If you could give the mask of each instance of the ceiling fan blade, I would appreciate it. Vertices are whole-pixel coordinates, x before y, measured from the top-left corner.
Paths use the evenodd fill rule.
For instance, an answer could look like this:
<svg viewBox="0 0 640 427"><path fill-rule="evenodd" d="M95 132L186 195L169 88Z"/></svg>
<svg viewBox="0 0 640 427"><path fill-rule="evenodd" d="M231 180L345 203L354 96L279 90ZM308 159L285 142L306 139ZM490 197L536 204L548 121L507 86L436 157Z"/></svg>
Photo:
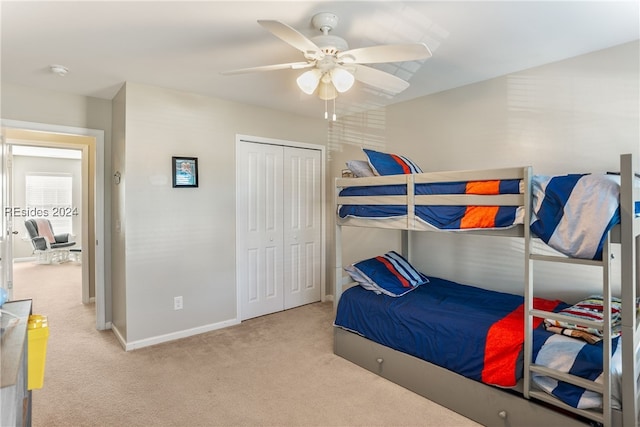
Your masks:
<svg viewBox="0 0 640 427"><path fill-rule="evenodd" d="M285 42L304 53L306 58L313 59L321 58L323 54L320 48L308 38L293 28L279 21L273 20L258 20L257 22L273 34Z"/></svg>
<svg viewBox="0 0 640 427"><path fill-rule="evenodd" d="M346 64L363 64L393 62L400 62L427 59L432 56L431 52L425 44L421 43L405 44L382 45L353 49L342 52L338 54L338 60Z"/></svg>
<svg viewBox="0 0 640 427"><path fill-rule="evenodd" d="M362 65L356 65L353 73L356 80L379 89L395 94L399 93L409 87L409 83L394 75L381 71L377 69Z"/></svg>
<svg viewBox="0 0 640 427"><path fill-rule="evenodd" d="M224 75L230 75L248 73L255 72L270 71L284 69L299 69L308 68L313 66L316 64L313 62L296 62L292 63L288 63L269 65L246 68L239 69L220 72Z"/></svg>

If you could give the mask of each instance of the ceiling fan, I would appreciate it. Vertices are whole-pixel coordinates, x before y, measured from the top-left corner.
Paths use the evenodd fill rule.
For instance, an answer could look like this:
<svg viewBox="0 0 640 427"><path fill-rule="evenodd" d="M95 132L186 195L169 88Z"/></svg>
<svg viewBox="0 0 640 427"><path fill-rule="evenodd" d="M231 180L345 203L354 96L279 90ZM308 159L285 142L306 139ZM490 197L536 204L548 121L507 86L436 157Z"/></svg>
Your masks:
<svg viewBox="0 0 640 427"><path fill-rule="evenodd" d="M338 24L338 18L334 13L322 12L313 16L311 24L323 34L308 38L293 28L277 20L258 20L258 23L274 35L303 53L305 61L261 66L226 71L221 74L228 75L285 69L310 69L297 77L297 83L301 90L310 95L316 92L320 99L327 100L335 99L337 95L350 89L356 80L394 95L406 89L410 83L394 75L362 64L411 61L427 59L432 55L428 47L423 43L403 44L392 44L350 49L344 39L328 33Z"/></svg>

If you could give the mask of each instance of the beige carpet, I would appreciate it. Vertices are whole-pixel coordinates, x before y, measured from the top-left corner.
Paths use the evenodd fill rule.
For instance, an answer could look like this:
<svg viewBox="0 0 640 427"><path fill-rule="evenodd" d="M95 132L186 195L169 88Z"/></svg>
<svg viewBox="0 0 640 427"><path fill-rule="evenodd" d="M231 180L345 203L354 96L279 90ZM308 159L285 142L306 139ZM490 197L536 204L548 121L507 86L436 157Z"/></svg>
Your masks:
<svg viewBox="0 0 640 427"><path fill-rule="evenodd" d="M64 426L476 426L479 425L332 354L332 306L327 303L318 303L246 321L239 325L189 338L129 352L124 351L110 331L96 331L94 306L81 304L81 268L78 264L44 265L17 263L14 269L14 298L33 298L34 312L48 316L50 334L47 351L44 388L33 392L33 425L37 427Z"/></svg>

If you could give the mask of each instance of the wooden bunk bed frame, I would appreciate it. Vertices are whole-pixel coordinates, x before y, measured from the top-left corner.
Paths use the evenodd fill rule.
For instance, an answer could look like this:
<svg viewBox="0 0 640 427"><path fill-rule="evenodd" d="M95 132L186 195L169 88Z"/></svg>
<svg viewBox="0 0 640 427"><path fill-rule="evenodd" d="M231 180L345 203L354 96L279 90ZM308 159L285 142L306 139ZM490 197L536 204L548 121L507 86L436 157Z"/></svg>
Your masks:
<svg viewBox="0 0 640 427"><path fill-rule="evenodd" d="M634 162L631 154L623 154L620 158L621 185L620 190L621 223L609 232L604 245L602 261L545 256L532 253L532 237L530 232L532 171L530 167L471 171L443 172L364 178L336 178L335 204L406 204L408 215L401 220L378 220L342 219L336 216L336 265L334 303L335 311L344 288L355 285L349 277L344 275L342 257L342 226L402 229L402 253L408 257L409 247L408 232L428 230L414 216L414 205L504 205L525 207L524 224L506 230L466 231L462 233L521 237L525 239L525 275L523 279L525 303L525 354L524 377L515 390L503 389L472 380L425 361L390 348L338 327L334 327L334 353L364 368L486 426L582 426L596 423L606 426L637 427L640 407L638 386L640 370L639 362L640 330L635 301L640 294L638 247L640 240L640 218L636 218L634 212L634 200L640 200L640 196L634 186ZM604 323L593 325L604 329L605 341L603 384L599 384L531 364L532 344L532 317L562 317L551 313L533 310L533 262L562 262L574 264L597 265L602 267L604 311L610 310L611 289L610 248L612 243L621 243L622 331L624 342L622 349L622 410L612 409L610 368L611 358L611 331L610 318L606 315ZM491 196L449 195L420 196L414 194L414 184L426 182L448 182L496 179L523 179L524 194ZM533 387L530 376L534 371L602 393L603 397L603 411L576 409ZM396 184L407 185L407 196L339 197L339 190L345 186Z"/></svg>

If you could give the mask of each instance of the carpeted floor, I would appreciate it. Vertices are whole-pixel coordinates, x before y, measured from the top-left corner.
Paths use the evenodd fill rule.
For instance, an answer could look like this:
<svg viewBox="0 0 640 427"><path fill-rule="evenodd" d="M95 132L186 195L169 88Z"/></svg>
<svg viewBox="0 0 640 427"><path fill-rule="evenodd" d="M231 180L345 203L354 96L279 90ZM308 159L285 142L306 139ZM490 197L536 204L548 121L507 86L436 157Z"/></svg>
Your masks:
<svg viewBox="0 0 640 427"><path fill-rule="evenodd" d="M111 331L96 331L94 306L81 304L81 268L78 264L44 265L17 263L14 269L14 298L33 298L34 313L48 315L50 335L48 342L44 388L33 391L33 423L34 427L67 426L408 426L476 426L479 425L334 355L332 351L332 305L327 303L317 303L246 321L239 325L185 339L128 352L123 351Z"/></svg>

